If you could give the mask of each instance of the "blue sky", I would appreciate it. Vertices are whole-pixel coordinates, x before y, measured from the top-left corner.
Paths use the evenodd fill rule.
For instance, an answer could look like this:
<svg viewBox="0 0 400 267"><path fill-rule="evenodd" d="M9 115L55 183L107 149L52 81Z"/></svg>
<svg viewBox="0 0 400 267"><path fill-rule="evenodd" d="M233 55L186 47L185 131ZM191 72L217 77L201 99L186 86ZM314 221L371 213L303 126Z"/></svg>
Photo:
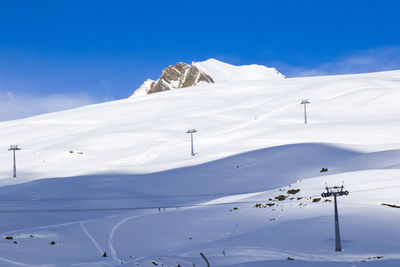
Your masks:
<svg viewBox="0 0 400 267"><path fill-rule="evenodd" d="M133 1L72 1L0 1L0 120L11 119L93 103L127 97L147 78L157 79L163 68L179 61L189 62L205 60L212 57L230 63L238 65L254 63L274 67L289 77L329 74L368 72L400 68L400 1L316 1L250 1L221 0L207 1Z"/></svg>

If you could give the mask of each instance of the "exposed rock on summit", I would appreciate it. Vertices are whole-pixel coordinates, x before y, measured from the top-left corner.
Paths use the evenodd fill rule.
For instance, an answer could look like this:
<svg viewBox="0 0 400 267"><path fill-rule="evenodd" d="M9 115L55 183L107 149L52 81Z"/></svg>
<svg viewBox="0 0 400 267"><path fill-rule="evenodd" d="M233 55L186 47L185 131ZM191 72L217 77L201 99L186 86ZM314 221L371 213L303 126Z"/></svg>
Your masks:
<svg viewBox="0 0 400 267"><path fill-rule="evenodd" d="M175 65L171 65L164 69L163 69L161 77L155 81L149 79L144 82L141 86L137 88L132 97L141 96L173 89L189 87L204 83L215 83L257 80L274 80L286 78L274 68L269 68L265 66L252 64L250 65L236 66L219 61L215 59L209 59L201 62L194 62L190 65L182 62L180 62Z"/></svg>
<svg viewBox="0 0 400 267"><path fill-rule="evenodd" d="M156 81L150 80L146 80L135 92L132 96L137 96L155 93L172 89L190 87L196 85L200 83L214 83L214 80L207 74L192 64L191 65L181 62L180 62L173 66L171 65L164 69L160 78Z"/></svg>

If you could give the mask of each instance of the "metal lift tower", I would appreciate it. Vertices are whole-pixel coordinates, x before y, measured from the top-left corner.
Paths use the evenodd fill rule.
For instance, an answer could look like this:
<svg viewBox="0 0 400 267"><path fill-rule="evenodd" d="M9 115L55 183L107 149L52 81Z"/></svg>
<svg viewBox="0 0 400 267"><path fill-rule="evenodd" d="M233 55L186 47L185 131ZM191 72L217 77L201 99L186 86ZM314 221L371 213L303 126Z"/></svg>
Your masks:
<svg viewBox="0 0 400 267"><path fill-rule="evenodd" d="M340 234L339 227L339 222L337 204L337 196L349 195L348 194L350 193L348 191L344 191L344 186L342 185L343 186L325 187L326 191L321 194L322 197L329 197L334 196L334 202L335 222L335 251L342 251L341 246Z"/></svg>
<svg viewBox="0 0 400 267"><path fill-rule="evenodd" d="M195 133L198 131L195 129L190 129L187 131L187 135L189 132L191 135L191 156L195 156L194 152L193 143L193 133Z"/></svg>
<svg viewBox="0 0 400 267"><path fill-rule="evenodd" d="M7 150L12 151L13 151L13 177L16 177L16 162L15 151L17 150L21 150L21 148L18 148L18 145L11 145L9 149Z"/></svg>
<svg viewBox="0 0 400 267"><path fill-rule="evenodd" d="M308 100L309 99L303 99L300 104L303 104L304 106L304 123L307 124L307 116L306 105L310 103Z"/></svg>

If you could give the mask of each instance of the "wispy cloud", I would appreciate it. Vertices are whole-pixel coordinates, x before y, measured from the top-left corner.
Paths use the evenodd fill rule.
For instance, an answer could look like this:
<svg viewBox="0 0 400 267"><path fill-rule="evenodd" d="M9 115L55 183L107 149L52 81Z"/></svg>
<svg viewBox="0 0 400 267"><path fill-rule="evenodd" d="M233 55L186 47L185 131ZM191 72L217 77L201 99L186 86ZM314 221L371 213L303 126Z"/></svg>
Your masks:
<svg viewBox="0 0 400 267"><path fill-rule="evenodd" d="M10 91L5 91L0 89L0 121L16 119L32 116L40 114L64 110L74 108L85 105L101 102L101 100L92 97L84 93L79 93L67 95L63 94L55 94L43 96L24 93L17 93Z"/></svg>
<svg viewBox="0 0 400 267"><path fill-rule="evenodd" d="M394 70L400 69L400 46L391 46L393 47L388 47L366 50L340 57L330 62L324 63L312 68L306 68L299 66L294 66L282 63L279 64L279 68L283 73L289 77L311 76L358 73Z"/></svg>

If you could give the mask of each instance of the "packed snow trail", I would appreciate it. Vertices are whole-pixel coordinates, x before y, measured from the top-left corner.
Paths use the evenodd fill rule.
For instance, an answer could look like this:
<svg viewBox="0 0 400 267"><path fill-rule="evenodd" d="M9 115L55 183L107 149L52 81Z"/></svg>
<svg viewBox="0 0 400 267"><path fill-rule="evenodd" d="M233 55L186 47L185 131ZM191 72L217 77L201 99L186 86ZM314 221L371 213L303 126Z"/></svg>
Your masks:
<svg viewBox="0 0 400 267"><path fill-rule="evenodd" d="M128 221L138 217L140 217L143 215L137 215L135 216L131 216L123 219L113 226L110 232L109 236L109 240L108 242L112 257L115 261L119 263L123 262L123 261L118 254L113 242L115 231L123 224Z"/></svg>
<svg viewBox="0 0 400 267"><path fill-rule="evenodd" d="M81 223L80 221L80 225L85 234L86 234L98 251L100 256L101 255L103 254L105 250L103 250L93 237L89 232L84 225L84 224L83 220Z"/></svg>

